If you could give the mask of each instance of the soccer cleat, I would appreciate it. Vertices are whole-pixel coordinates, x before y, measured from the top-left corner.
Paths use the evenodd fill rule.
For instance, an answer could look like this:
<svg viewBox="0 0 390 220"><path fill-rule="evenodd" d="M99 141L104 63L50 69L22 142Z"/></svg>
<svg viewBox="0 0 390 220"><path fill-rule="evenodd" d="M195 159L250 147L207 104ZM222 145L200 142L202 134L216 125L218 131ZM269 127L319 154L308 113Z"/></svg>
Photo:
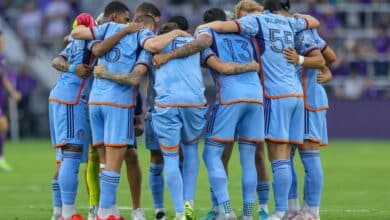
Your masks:
<svg viewBox="0 0 390 220"><path fill-rule="evenodd" d="M282 217L281 217L275 213L273 214L269 216L268 216L267 220L287 220L287 214L286 214Z"/></svg>
<svg viewBox="0 0 390 220"><path fill-rule="evenodd" d="M165 212L163 211L157 211L155 215L155 220L165 220L166 218Z"/></svg>
<svg viewBox="0 0 390 220"><path fill-rule="evenodd" d="M251 216L240 216L239 219L242 220L253 220L253 217Z"/></svg>
<svg viewBox="0 0 390 220"><path fill-rule="evenodd" d="M320 220L320 217L315 215L308 211L302 211L304 212L300 212L300 214L293 220Z"/></svg>
<svg viewBox="0 0 390 220"><path fill-rule="evenodd" d="M235 214L233 213L227 213L229 214L219 215L215 218L217 219L215 220L237 220L237 218Z"/></svg>
<svg viewBox="0 0 390 220"><path fill-rule="evenodd" d="M50 219L53 220L61 220L61 214L53 214L52 218Z"/></svg>
<svg viewBox="0 0 390 220"><path fill-rule="evenodd" d="M12 167L5 161L7 160L2 159L4 160L0 160L0 171L3 171L8 172L12 171Z"/></svg>
<svg viewBox="0 0 390 220"><path fill-rule="evenodd" d="M299 217L301 213L301 211L299 210L297 211L291 211L287 212L287 214L286 219L289 220L297 220L301 218Z"/></svg>
<svg viewBox="0 0 390 220"><path fill-rule="evenodd" d="M258 212L258 219L261 220L267 220L268 216L268 212L267 214L266 210L262 209Z"/></svg>
<svg viewBox="0 0 390 220"><path fill-rule="evenodd" d="M125 219L121 216L118 217L113 215L109 215L106 219L100 218L97 214L96 216L96 220L123 220Z"/></svg>
<svg viewBox="0 0 390 220"><path fill-rule="evenodd" d="M69 220L84 220L84 218L79 214L74 214L74 216L73 214ZM65 220L65 218L61 217L60 220Z"/></svg>
<svg viewBox="0 0 390 220"><path fill-rule="evenodd" d="M132 211L132 219L135 220L146 220L145 215L145 213L143 209L142 208L138 208Z"/></svg>
<svg viewBox="0 0 390 220"><path fill-rule="evenodd" d="M88 212L88 220L95 220L97 215L98 208L97 206L94 206L90 207L90 208Z"/></svg>
<svg viewBox="0 0 390 220"><path fill-rule="evenodd" d="M195 216L193 208L190 202L186 201L188 202L185 202L184 213L185 219L188 220L196 220L196 216Z"/></svg>
<svg viewBox="0 0 390 220"><path fill-rule="evenodd" d="M212 210L207 213L207 215L201 220L215 220L218 214L216 211Z"/></svg>

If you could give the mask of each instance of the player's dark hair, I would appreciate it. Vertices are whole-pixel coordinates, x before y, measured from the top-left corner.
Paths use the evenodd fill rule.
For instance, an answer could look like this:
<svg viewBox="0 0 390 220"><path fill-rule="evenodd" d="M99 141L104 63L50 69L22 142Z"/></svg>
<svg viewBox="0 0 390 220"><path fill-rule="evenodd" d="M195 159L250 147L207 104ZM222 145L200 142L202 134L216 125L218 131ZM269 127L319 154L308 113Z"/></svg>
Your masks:
<svg viewBox="0 0 390 220"><path fill-rule="evenodd" d="M158 35L164 34L176 29L179 29L179 26L175 23L166 23L162 25L158 33Z"/></svg>
<svg viewBox="0 0 390 220"><path fill-rule="evenodd" d="M148 15L143 15L138 17L133 21L136 23L142 23L146 25L150 25L151 26L156 27L156 22L154 18L152 16Z"/></svg>
<svg viewBox="0 0 390 220"><path fill-rule="evenodd" d="M291 5L289 0L280 0L281 8L286 11L288 12L291 8Z"/></svg>
<svg viewBox="0 0 390 220"><path fill-rule="evenodd" d="M185 17L180 15L175 15L177 16L173 16L170 20L169 18L168 22L176 23L179 27L180 29L184 31L188 31L189 27L188 21Z"/></svg>
<svg viewBox="0 0 390 220"><path fill-rule="evenodd" d="M272 12L279 11L282 9L281 6L281 1L279 0L265 0L264 3L264 10L268 10Z"/></svg>
<svg viewBox="0 0 390 220"><path fill-rule="evenodd" d="M161 17L161 13L159 9L153 4L148 2L144 2L139 5L136 10L136 13L144 14L148 14L155 17Z"/></svg>
<svg viewBox="0 0 390 220"><path fill-rule="evenodd" d="M221 9L217 8L213 8L206 10L204 14L203 19L204 23L206 23L214 21L226 21L227 19L226 13Z"/></svg>
<svg viewBox="0 0 390 220"><path fill-rule="evenodd" d="M116 13L121 13L130 12L130 9L123 3L119 1L112 1L105 7L104 12L104 17L107 18L113 14Z"/></svg>

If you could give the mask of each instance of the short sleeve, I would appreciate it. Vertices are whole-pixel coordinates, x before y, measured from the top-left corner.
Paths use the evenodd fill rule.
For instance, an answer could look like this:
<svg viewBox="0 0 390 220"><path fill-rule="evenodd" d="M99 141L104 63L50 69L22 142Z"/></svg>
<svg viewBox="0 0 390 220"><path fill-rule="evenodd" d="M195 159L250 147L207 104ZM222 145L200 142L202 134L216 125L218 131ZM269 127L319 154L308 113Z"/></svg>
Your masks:
<svg viewBox="0 0 390 220"><path fill-rule="evenodd" d="M302 51L304 56L306 56L312 51L318 49L318 47L317 45L314 37L310 31L306 31L304 34L304 36L302 46Z"/></svg>
<svg viewBox="0 0 390 220"><path fill-rule="evenodd" d="M87 47L89 51L92 51L93 46L97 43L101 42L101 40L92 40L88 42Z"/></svg>
<svg viewBox="0 0 390 220"><path fill-rule="evenodd" d="M318 32L317 30L313 29L312 28L312 32L314 37L316 41L316 43L318 47L321 51L324 51L326 49L327 45L326 41L322 38L321 37Z"/></svg>
<svg viewBox="0 0 390 220"><path fill-rule="evenodd" d="M196 33L195 34L195 38L196 38L201 35L203 34L207 34L211 36L212 36L212 30L210 28L206 27L198 29Z"/></svg>
<svg viewBox="0 0 390 220"><path fill-rule="evenodd" d="M300 32L307 29L308 28L308 24L306 20L306 19L298 17L296 18L291 18L291 24L293 28L293 31L296 33Z"/></svg>
<svg viewBox="0 0 390 220"><path fill-rule="evenodd" d="M207 64L207 60L211 57L217 55L209 48L207 48L203 50L200 55L201 55L201 63L202 65L206 65Z"/></svg>
<svg viewBox="0 0 390 220"><path fill-rule="evenodd" d="M150 71L153 68L152 63L152 53L149 52L145 50L142 50L140 54L137 59L136 65L140 64L143 65L145 65Z"/></svg>
<svg viewBox="0 0 390 220"><path fill-rule="evenodd" d="M90 28L91 32L93 36L93 40L104 40L104 37L107 31L110 26L111 25L113 25L110 23L107 23L93 27Z"/></svg>
<svg viewBox="0 0 390 220"><path fill-rule="evenodd" d="M144 44L146 41L147 40L155 36L155 34L151 31L148 29L141 29L138 33L137 40L139 45L143 48Z"/></svg>
<svg viewBox="0 0 390 220"><path fill-rule="evenodd" d="M248 35L252 37L256 35L259 31L259 26L257 18L253 15L248 15L246 16L234 21L237 23L237 24L241 33Z"/></svg>
<svg viewBox="0 0 390 220"><path fill-rule="evenodd" d="M61 55L64 59L68 60L68 58L72 55L68 53L71 51L70 49L72 42L69 42L65 48L59 55L60 57Z"/></svg>

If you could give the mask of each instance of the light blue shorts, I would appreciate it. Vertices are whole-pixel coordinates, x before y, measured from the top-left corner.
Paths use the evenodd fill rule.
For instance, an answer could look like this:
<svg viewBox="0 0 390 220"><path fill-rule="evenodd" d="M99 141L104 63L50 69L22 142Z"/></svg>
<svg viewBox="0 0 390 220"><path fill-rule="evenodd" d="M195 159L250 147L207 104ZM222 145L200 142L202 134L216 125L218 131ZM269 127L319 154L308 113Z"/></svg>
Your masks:
<svg viewBox="0 0 390 220"><path fill-rule="evenodd" d="M242 102L237 104L223 105L217 104L214 108L207 120L206 135L215 141L226 142L233 142L237 138L241 140L253 142L264 142L264 110L262 104L254 103Z"/></svg>
<svg viewBox="0 0 390 220"><path fill-rule="evenodd" d="M89 120L88 115L88 106L85 100L81 100L78 104L72 105L63 104L51 101L49 101L49 118L51 138L51 142L53 147L57 148L61 148L66 145L77 146L82 147L82 154L81 161L85 163L88 159L88 155L89 147L91 139L91 133ZM62 157L61 149L56 151L56 159L61 161Z"/></svg>
<svg viewBox="0 0 390 220"><path fill-rule="evenodd" d="M273 142L280 143L303 144L304 128L304 105L303 98L299 97L288 97L290 98L271 99L265 98L265 111L265 130L266 140Z"/></svg>
<svg viewBox="0 0 390 220"><path fill-rule="evenodd" d="M205 116L207 111L207 107L195 108L186 108L182 107L168 108L163 108L155 107L154 111L152 115L152 119L154 130L157 134L160 145L161 151L176 152L178 149L178 147L181 142L185 143L189 143L195 141L202 135L203 131L206 121Z"/></svg>
<svg viewBox="0 0 390 220"><path fill-rule="evenodd" d="M145 144L147 149L150 150L160 150L160 147L157 135L155 132L153 127L152 114L151 112L148 112L148 115L145 121Z"/></svg>
<svg viewBox="0 0 390 220"><path fill-rule="evenodd" d="M89 110L91 123L92 135L92 143L94 147L102 146L109 147L126 147L135 145L134 126L134 108L124 108L107 105L90 105Z"/></svg>
<svg viewBox="0 0 390 220"><path fill-rule="evenodd" d="M305 110L305 114L304 135L304 139L306 140L310 140L314 142L320 143L320 145L328 145L327 126L326 118L327 110L315 111L315 112L307 110Z"/></svg>

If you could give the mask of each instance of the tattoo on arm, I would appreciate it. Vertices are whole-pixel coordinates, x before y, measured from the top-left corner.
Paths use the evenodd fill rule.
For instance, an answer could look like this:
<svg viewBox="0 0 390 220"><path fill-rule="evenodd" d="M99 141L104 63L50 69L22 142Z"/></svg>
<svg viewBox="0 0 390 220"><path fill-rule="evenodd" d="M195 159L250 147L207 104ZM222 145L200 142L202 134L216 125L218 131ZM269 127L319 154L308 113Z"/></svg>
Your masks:
<svg viewBox="0 0 390 220"><path fill-rule="evenodd" d="M63 72L67 72L69 69L69 63L62 57L57 57L53 59L52 63L52 67L59 71Z"/></svg>
<svg viewBox="0 0 390 220"><path fill-rule="evenodd" d="M184 57L187 56L192 55L201 51L209 47L208 43L203 40L194 40L190 42L175 50L171 52L170 53L170 57L171 59Z"/></svg>
<svg viewBox="0 0 390 220"><path fill-rule="evenodd" d="M231 62L227 64L231 67L228 69L232 70L227 73L228 74L233 74L247 72L256 70L257 69L253 66L248 64L244 64Z"/></svg>

